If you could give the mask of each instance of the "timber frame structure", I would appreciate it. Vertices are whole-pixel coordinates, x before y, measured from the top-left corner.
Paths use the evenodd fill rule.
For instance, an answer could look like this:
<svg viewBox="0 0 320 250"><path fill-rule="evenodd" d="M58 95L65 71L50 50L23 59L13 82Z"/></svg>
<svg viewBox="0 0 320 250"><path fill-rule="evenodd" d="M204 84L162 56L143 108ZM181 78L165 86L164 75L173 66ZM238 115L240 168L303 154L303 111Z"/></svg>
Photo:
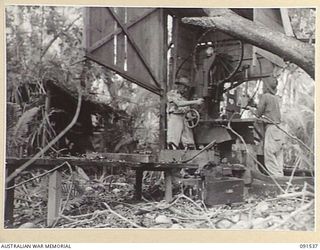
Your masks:
<svg viewBox="0 0 320 250"><path fill-rule="evenodd" d="M229 92L244 82L270 76L273 72L274 65L283 66L284 62L281 58L220 31L186 24L182 22L182 18L207 16L207 12L200 8L141 8L109 7L86 7L85 12L85 20L84 45L87 58L103 66L112 70L124 78L152 92L160 97L160 145L162 149L166 149L166 92L172 89L175 79L180 76L186 75L192 79L195 95L206 98L207 106L201 114L203 119L195 130L196 142L204 147L200 150L162 150L157 159L144 155L124 155L113 153L104 153L102 159L60 158L54 159L42 158L36 159L30 167L35 168L51 169L48 186L48 200L47 225L52 227L58 217L61 199L61 173L56 166L76 166L101 168L126 165L136 171L136 197L141 199L143 171L165 171L165 200L169 203L172 199L172 176L174 168L180 169L184 168L197 169L209 162L220 163L223 158L231 159L232 144L236 141L225 130L228 120L218 118L219 108L211 108L221 100L223 94L227 93L231 99L236 97ZM236 13L251 20L261 22L284 33L290 32L286 13L278 9L231 9ZM234 130L242 134L246 143L254 145L252 133L254 119L246 119L234 118L231 113L232 120L231 125ZM15 179L13 178L6 182L5 203L5 216L6 226L11 227L13 223L13 215ZM20 165L25 163L28 159L6 157L6 176L10 176ZM238 144L237 152L241 163L249 164L245 158L246 149ZM220 150L224 155L217 156L215 150L211 150L212 146L221 139ZM215 51L213 57L206 54L207 49L213 47ZM313 178L306 177L296 181L309 181L313 184ZM227 170L242 172L241 168ZM258 155L255 147L250 147ZM288 179L281 180L285 183Z"/></svg>

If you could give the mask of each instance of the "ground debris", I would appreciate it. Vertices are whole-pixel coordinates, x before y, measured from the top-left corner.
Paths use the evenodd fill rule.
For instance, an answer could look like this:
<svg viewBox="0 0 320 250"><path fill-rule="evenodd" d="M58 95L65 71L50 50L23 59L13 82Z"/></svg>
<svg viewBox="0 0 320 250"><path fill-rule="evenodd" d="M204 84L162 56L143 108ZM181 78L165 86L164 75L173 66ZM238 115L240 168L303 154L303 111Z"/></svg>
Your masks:
<svg viewBox="0 0 320 250"><path fill-rule="evenodd" d="M172 203L167 203L157 197L144 198L142 202L134 199L134 185L127 181L125 176L108 176L91 179L83 178L84 174L82 172L80 177L75 177L73 181L69 178L62 184L67 187L63 195L63 209L58 219L54 225L55 228L156 228L179 229L218 229L241 230L247 229L268 230L298 230L303 231L314 230L314 196L311 191L307 191L291 189L288 193L265 197L248 194L243 203L207 207L201 199L194 200L182 193L176 192ZM15 201L15 227L25 227L31 225L38 228L46 228L46 196L44 192L31 192L31 190L43 190L35 187L33 182L32 185L27 185L16 188L17 197ZM144 193L151 189L155 189L155 186L149 187L150 183L144 183ZM162 186L157 183L162 198ZM71 187L76 191L69 192ZM40 181L37 185L44 185Z"/></svg>

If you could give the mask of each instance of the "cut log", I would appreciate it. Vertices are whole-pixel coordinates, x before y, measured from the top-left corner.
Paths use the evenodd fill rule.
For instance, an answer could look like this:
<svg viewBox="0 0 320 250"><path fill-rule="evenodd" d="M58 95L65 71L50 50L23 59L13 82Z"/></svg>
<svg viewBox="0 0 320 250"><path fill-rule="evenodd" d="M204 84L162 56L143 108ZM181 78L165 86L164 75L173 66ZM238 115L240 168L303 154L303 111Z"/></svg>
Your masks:
<svg viewBox="0 0 320 250"><path fill-rule="evenodd" d="M302 185L306 182L312 186L314 185L314 178L312 177L298 176L294 176L292 180L292 184L301 185ZM251 170L252 175L253 179L256 179L262 181L266 183L273 184L274 182L271 177L268 176L263 174L256 170ZM290 179L290 176L285 176L281 177L275 177L275 179L279 184L280 185L287 185Z"/></svg>

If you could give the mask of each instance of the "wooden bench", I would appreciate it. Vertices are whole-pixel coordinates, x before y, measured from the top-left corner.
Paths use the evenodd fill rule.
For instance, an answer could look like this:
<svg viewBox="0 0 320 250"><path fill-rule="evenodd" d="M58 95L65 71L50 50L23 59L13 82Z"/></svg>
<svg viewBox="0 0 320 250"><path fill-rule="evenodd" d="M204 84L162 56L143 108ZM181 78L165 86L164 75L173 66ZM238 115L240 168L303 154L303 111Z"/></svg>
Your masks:
<svg viewBox="0 0 320 250"><path fill-rule="evenodd" d="M136 171L135 199L141 199L142 192L143 171L164 171L165 175L165 200L169 203L172 199L172 169L190 168L197 169L199 164L189 164L157 162L143 162L115 161L108 159L93 159L70 157L63 157L61 158L40 158L30 165L27 169L38 168L49 170L66 162L72 166L77 166L85 169L94 167L94 168L117 167L121 166L128 167ZM49 226L53 224L59 213L61 198L61 167L60 169L49 174L47 214L47 225ZM6 189L5 196L5 220L8 227L13 225L14 192L14 187L10 189ZM17 168L30 159L31 158L6 158L6 176L8 176L14 172ZM14 186L16 184L14 179L6 184L6 188ZM136 160L140 160L137 157Z"/></svg>

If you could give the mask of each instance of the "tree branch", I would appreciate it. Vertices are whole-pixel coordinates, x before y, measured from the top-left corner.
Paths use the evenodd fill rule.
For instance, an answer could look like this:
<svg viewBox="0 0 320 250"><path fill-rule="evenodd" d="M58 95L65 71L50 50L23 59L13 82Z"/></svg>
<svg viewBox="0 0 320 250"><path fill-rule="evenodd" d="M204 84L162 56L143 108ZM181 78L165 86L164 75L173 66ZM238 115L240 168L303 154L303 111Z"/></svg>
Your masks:
<svg viewBox="0 0 320 250"><path fill-rule="evenodd" d="M286 36L285 34L271 29L259 23L257 23L242 17L229 9L205 9L209 16L210 17L198 17L184 18L181 20L185 23L210 28L215 28L224 32L232 36L236 37L260 48L264 49L281 57L286 60L296 64L304 70L314 79L315 67L315 47L307 43L304 43L294 38Z"/></svg>
<svg viewBox="0 0 320 250"><path fill-rule="evenodd" d="M272 229L272 230L277 228L283 225L300 213L308 209L314 205L314 201L312 201L306 204L307 205L302 206L297 210L293 212L286 218L278 224L273 226L267 229Z"/></svg>
<svg viewBox="0 0 320 250"><path fill-rule="evenodd" d="M73 21L63 30L57 33L50 41L43 51L40 57L40 61L42 59L52 45L59 36L63 33L67 31L72 27L75 22L81 18L81 16L78 17Z"/></svg>
<svg viewBox="0 0 320 250"><path fill-rule="evenodd" d="M26 183L36 179L39 178L43 177L44 176L57 170L62 167L66 164L69 166L69 170L71 168L70 164L67 162L63 162L63 163L48 171L45 171L47 172L41 174L28 179L12 186L4 188L6 189L4 190L8 190L13 189ZM72 170L71 171L72 173Z"/></svg>
<svg viewBox="0 0 320 250"><path fill-rule="evenodd" d="M314 152L300 139L295 136L292 135L288 132L282 128L276 123L272 121L269 117L265 116L264 116L261 118L257 117L256 114L254 114L257 118L258 119L261 121L265 121L266 120L274 125L280 130L292 139L295 140L300 144L310 153L314 156Z"/></svg>
<svg viewBox="0 0 320 250"><path fill-rule="evenodd" d="M112 210L109 205L105 202L102 202L102 203L109 211L111 213L115 215L121 219L127 222L131 225L136 228L142 228L142 227L133 222L132 222L126 218Z"/></svg>

